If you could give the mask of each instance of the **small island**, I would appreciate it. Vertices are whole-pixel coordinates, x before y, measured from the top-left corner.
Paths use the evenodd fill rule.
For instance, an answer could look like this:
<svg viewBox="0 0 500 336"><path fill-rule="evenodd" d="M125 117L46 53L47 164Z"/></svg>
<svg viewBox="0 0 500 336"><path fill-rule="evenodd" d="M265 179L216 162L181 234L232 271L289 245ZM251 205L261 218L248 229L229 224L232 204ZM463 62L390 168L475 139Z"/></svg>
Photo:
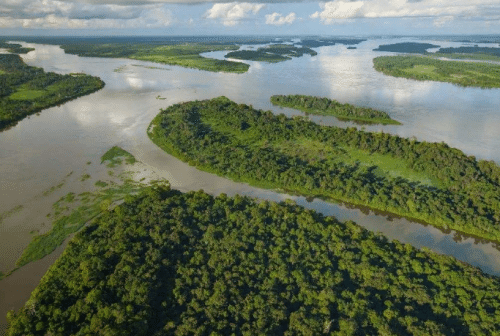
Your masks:
<svg viewBox="0 0 500 336"><path fill-rule="evenodd" d="M7 43L6 41L0 40L0 48L7 49L7 51L13 54L26 54L31 51L35 50L35 48L22 47L22 45L14 43Z"/></svg>
<svg viewBox="0 0 500 336"><path fill-rule="evenodd" d="M292 45L282 44L273 44L268 46L259 48L256 50L242 50L230 52L225 55L226 58L231 58L244 60L259 61L271 63L286 61L291 59L294 57L300 57L306 54L313 56L317 55L317 52L309 48L305 47L297 47Z"/></svg>
<svg viewBox="0 0 500 336"><path fill-rule="evenodd" d="M145 189L137 196L128 196L122 204L105 211L72 239L63 254L48 271L22 309L8 312L9 328L6 335L132 335L136 336L171 335L491 335L500 329L500 315L495 313L500 305L500 280L454 258L394 241L368 231L351 221L343 223L287 201L279 203L255 200L248 197L221 195L214 197L202 191L183 193L165 186Z"/></svg>
<svg viewBox="0 0 500 336"><path fill-rule="evenodd" d="M405 43L398 43L385 45L381 45L377 48L372 50L377 51L396 52L401 53L419 53L423 54L427 52L427 49L440 47L441 46L428 43L403 42Z"/></svg>
<svg viewBox="0 0 500 336"><path fill-rule="evenodd" d="M332 46L337 44L350 45L355 45L360 43L366 41L366 39L347 39L326 37L322 37L318 39L304 39L297 43L304 47L314 48L326 46Z"/></svg>
<svg viewBox="0 0 500 336"><path fill-rule="evenodd" d="M471 62L440 60L431 57L421 56L384 56L378 57L373 60L375 70L379 71L387 75L425 81L428 80L453 83L465 87L500 88L500 65L494 64Z"/></svg>
<svg viewBox="0 0 500 336"><path fill-rule="evenodd" d="M350 104L342 104L336 101L325 98L301 95L272 95L271 100L272 104L285 107L288 107L300 110L310 114L318 115L333 116L343 121L351 121L372 124L386 124L401 125L401 123L395 120L391 119L387 113L369 108L358 107Z"/></svg>
<svg viewBox="0 0 500 336"><path fill-rule="evenodd" d="M443 229L452 229L479 237L500 242L500 167L491 161L480 161L442 143L427 143L379 132L367 132L353 128L321 126L303 117L288 118L284 115L275 115L269 111L256 110L250 106L233 102L225 97L218 97L211 100L188 102L171 106L159 113L151 123L148 134L152 141L165 151L202 170L260 187L295 193L302 195L340 201L422 221Z"/></svg>
<svg viewBox="0 0 500 336"><path fill-rule="evenodd" d="M438 57L443 57L455 59L462 59L485 60L500 61L500 48L496 47L482 47L475 46L471 47L444 48L440 48L435 54L429 54Z"/></svg>
<svg viewBox="0 0 500 336"><path fill-rule="evenodd" d="M33 114L49 107L55 106L76 98L92 93L104 87L104 82L99 78L84 74L73 74L63 75L50 72L46 73L43 69L26 65L18 55L12 54L0 54L0 131L12 126L27 116Z"/></svg>

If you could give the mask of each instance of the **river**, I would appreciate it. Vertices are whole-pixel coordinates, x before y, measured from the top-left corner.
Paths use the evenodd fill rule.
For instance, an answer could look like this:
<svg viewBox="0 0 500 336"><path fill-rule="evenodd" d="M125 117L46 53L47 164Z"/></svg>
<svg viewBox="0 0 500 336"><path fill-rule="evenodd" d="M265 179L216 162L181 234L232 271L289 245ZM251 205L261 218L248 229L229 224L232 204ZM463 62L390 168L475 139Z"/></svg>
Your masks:
<svg viewBox="0 0 500 336"><path fill-rule="evenodd" d="M299 111L271 106L269 96L276 94L304 94L328 97L343 102L387 111L392 118L402 122L403 126L365 126L366 130L380 131L435 142L443 141L481 159L500 161L500 89L465 88L446 83L417 81L386 76L372 69L372 58L390 53L371 51L379 45L412 40L408 39L381 39L362 42L352 51L341 45L316 48L318 56L305 56L281 63L269 64L250 62L250 70L244 74L215 73L124 59L85 58L66 54L58 46L21 43L36 50L22 56L27 64L58 73L82 72L101 77L106 83L105 88L95 93L43 111L24 120L11 129L0 133L0 214L21 205L22 209L0 222L0 271L5 272L13 268L22 251L32 238L32 231L44 232L50 228L50 222L46 217L52 203L69 191L92 190L94 181L106 175L106 168L100 165L100 156L113 146L118 145L132 153L149 173L168 179L173 187L183 191L203 189L210 194L226 193L230 195L240 194L271 200L295 199L298 204L344 220L352 220L372 231L378 231L390 238L452 256L478 267L490 274L500 275L500 251L492 244L402 219L392 218L315 199L310 202L304 198L277 193L252 187L197 170L160 150L147 138L146 129L159 109L182 101L207 99L223 95L237 102L288 115L303 115ZM59 249L54 254L20 269L0 282L0 333L7 309L18 309L25 302L45 271L63 249ZM313 117L313 121L326 125L355 126L331 117ZM63 187L47 197L42 196L44 191L65 181ZM93 178L83 183L78 177L85 172ZM450 46L461 45L430 40L426 42ZM210 57L223 58L224 52L212 52ZM66 178L69 172L74 172L71 178ZM159 95L167 99L155 99Z"/></svg>

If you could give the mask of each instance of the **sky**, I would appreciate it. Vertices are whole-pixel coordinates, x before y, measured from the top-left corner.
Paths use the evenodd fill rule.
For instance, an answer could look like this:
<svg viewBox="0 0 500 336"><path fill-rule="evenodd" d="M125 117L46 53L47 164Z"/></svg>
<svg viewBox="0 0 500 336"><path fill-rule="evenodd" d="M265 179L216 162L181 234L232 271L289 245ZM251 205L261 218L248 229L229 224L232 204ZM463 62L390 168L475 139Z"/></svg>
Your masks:
<svg viewBox="0 0 500 336"><path fill-rule="evenodd" d="M113 35L330 35L347 36L376 35L439 35L462 34L500 34L500 0L337 0L324 2L292 0L270 0L231 2L215 2L199 0L0 0L0 35L81 35L90 36Z"/></svg>

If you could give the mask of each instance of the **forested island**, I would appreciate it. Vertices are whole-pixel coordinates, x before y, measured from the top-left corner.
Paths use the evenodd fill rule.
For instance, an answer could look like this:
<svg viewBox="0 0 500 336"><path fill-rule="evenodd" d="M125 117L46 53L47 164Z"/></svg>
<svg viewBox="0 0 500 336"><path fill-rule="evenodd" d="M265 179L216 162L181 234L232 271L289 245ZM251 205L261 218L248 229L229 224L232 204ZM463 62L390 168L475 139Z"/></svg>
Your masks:
<svg viewBox="0 0 500 336"><path fill-rule="evenodd" d="M404 53L417 53L432 57L445 57L455 59L491 60L497 61L500 60L500 48L492 47L465 46L457 47L440 48L435 53L426 51L427 49L440 47L441 46L427 43L403 42L405 43L398 43L385 45L381 45L373 51L382 51Z"/></svg>
<svg viewBox="0 0 500 336"><path fill-rule="evenodd" d="M57 105L81 96L87 95L100 89L106 84L99 78L84 74L64 75L44 71L43 69L26 65L18 55L10 54L0 54L0 130L3 130L14 125L20 120L30 115L49 107Z"/></svg>
<svg viewBox="0 0 500 336"><path fill-rule="evenodd" d="M63 254L49 270L22 309L8 314L10 325L7 336L36 335L298 335L492 335L500 329L500 315L496 313L500 304L500 279L486 274L451 257L415 248L370 232L349 221L343 223L286 201L280 204L238 196L230 198L223 194L215 198L202 191L183 193L165 186L145 189L140 195L127 197L125 203L105 212L71 240Z"/></svg>
<svg viewBox="0 0 500 336"><path fill-rule="evenodd" d="M234 62L209 58L200 56L200 53L225 50L238 50L239 46L232 44L223 45L219 44L188 43L178 44L163 45L139 43L101 43L79 42L81 43L62 44L61 47L66 53L71 54L88 57L97 57L126 58L172 65L176 65L189 68L194 68L207 71L218 72L220 71L224 72L245 73L248 69L250 65L239 62Z"/></svg>
<svg viewBox="0 0 500 336"><path fill-rule="evenodd" d="M452 61L440 60L429 57L421 56L383 56L374 58L373 61L375 70L379 71L391 76L408 78L418 80L430 80L435 81L448 82L462 86L470 86L486 88L500 88L500 65L483 63Z"/></svg>
<svg viewBox="0 0 500 336"><path fill-rule="evenodd" d="M31 51L36 50L34 48L22 47L22 45L13 43L7 43L6 41L2 40L0 40L0 48L8 49L6 50L9 52L15 54L25 54Z"/></svg>
<svg viewBox="0 0 500 336"><path fill-rule="evenodd" d="M381 45L377 48L372 50L377 51L396 52L405 53L419 53L423 54L427 52L427 49L440 47L441 46L428 43L404 42L402 43L398 43L385 45Z"/></svg>
<svg viewBox="0 0 500 336"><path fill-rule="evenodd" d="M334 116L338 118L339 120L360 122L372 124L389 124L402 125L398 121L392 120L387 113L369 108L358 107L350 104L342 104L337 101L326 98L302 95L272 95L271 100L272 104L280 106L293 108L312 114L319 115Z"/></svg>
<svg viewBox="0 0 500 336"><path fill-rule="evenodd" d="M446 48L441 48L433 55L457 59L468 59L489 60L500 61L500 48L490 47L481 47L476 46L472 47L468 47Z"/></svg>
<svg viewBox="0 0 500 336"><path fill-rule="evenodd" d="M256 50L246 50L236 51L230 52L225 55L226 58L231 58L245 60L258 61L262 61L272 63L290 60L294 57L300 57L306 54L313 56L317 55L317 52L309 48L305 47L297 47L292 45L282 44L274 44L259 48Z"/></svg>
<svg viewBox="0 0 500 336"><path fill-rule="evenodd" d="M366 39L358 39L354 38L350 39L346 39L331 37L333 38L325 37L320 37L317 39L312 39L308 38L302 39L297 43L304 47L313 48L321 47L326 46L332 46L337 44L350 45L355 45L360 43L366 41Z"/></svg>
<svg viewBox="0 0 500 336"><path fill-rule="evenodd" d="M302 117L288 118L283 115L275 116L269 111L256 110L249 106L235 103L224 97L218 97L211 100L188 102L171 106L160 112L151 123L148 134L154 143L169 153L203 170L260 187L283 190L307 196L339 200L420 220L444 229L453 229L490 240L500 241L500 168L492 161L480 161L442 143L427 143L388 134L360 131L355 128L326 127L318 125Z"/></svg>

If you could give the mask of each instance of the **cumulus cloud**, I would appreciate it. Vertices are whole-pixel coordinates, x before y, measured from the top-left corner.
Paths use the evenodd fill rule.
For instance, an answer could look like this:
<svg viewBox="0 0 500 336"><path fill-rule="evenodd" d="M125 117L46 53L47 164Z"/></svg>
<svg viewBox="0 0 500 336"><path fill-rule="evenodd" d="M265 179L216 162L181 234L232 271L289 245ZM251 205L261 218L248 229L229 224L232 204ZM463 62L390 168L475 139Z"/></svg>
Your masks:
<svg viewBox="0 0 500 336"><path fill-rule="evenodd" d="M172 13L161 4L141 6L134 6L71 4L50 0L36 0L27 5L23 10L13 15L0 17L0 28L15 28L19 27L28 28L78 29L81 28L93 29L112 28L156 28L168 26L174 21Z"/></svg>
<svg viewBox="0 0 500 336"><path fill-rule="evenodd" d="M336 23L340 20L358 18L388 18L411 17L435 17L437 24L444 24L452 20L457 17L465 18L476 17L491 17L492 13L500 11L500 7L497 0L435 0L377 0L351 1L337 0L319 4L321 9L310 16L313 19L319 19L326 24Z"/></svg>
<svg viewBox="0 0 500 336"><path fill-rule="evenodd" d="M433 25L439 28L442 27L448 23L454 20L454 17L452 16L443 16L438 18L433 21Z"/></svg>
<svg viewBox="0 0 500 336"><path fill-rule="evenodd" d="M231 3L216 3L206 12L204 16L209 19L218 19L226 26L233 26L237 24L241 21L249 18L251 14L255 15L266 5L262 4L254 4L246 2L239 3L237 2L233 2Z"/></svg>
<svg viewBox="0 0 500 336"><path fill-rule="evenodd" d="M266 15L265 16L266 20L266 24L280 26L286 24L292 24L297 18L296 19L296 14L293 12L289 13L287 16L283 16L283 15L276 12L274 12L274 13Z"/></svg>

